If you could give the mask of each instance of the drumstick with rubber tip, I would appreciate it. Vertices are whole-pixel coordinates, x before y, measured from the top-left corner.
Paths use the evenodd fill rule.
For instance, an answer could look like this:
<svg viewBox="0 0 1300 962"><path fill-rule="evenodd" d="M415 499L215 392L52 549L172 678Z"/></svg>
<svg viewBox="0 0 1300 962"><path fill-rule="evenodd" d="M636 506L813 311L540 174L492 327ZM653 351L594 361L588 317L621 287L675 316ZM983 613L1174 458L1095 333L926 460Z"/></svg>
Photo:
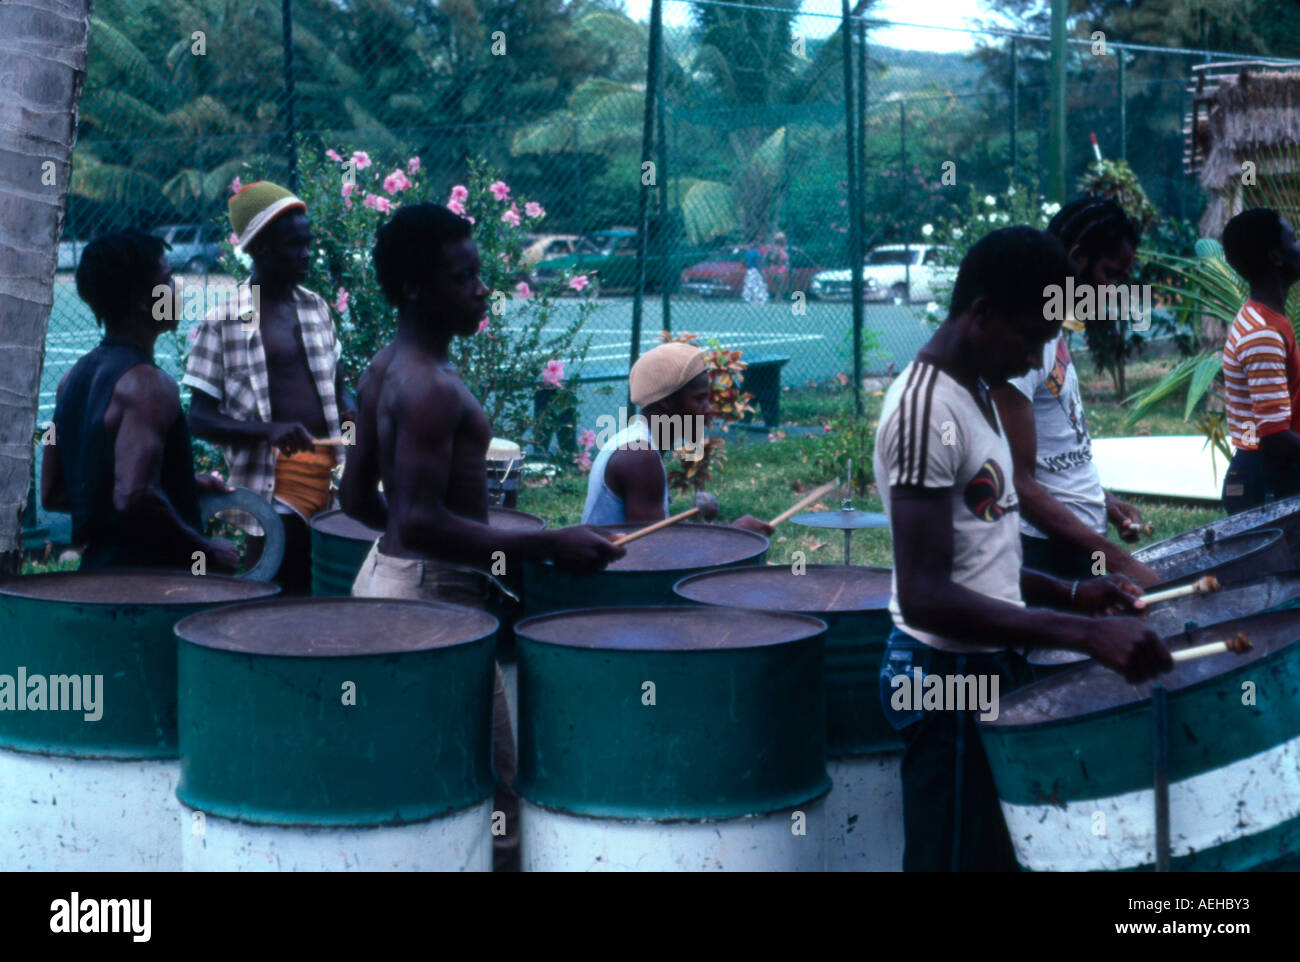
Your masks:
<svg viewBox="0 0 1300 962"><path fill-rule="evenodd" d="M631 533L613 539L613 545L620 546L650 534L698 514L706 521L710 521L717 517L719 508L717 499L707 492L697 492L695 500L695 507Z"/></svg>
<svg viewBox="0 0 1300 962"><path fill-rule="evenodd" d="M1151 522L1147 522L1139 524L1125 518L1124 524L1125 530L1130 532L1134 531L1138 533L1150 536L1154 533L1154 526Z"/></svg>
<svg viewBox="0 0 1300 962"><path fill-rule="evenodd" d="M794 505L771 520L768 525L775 527L803 509L824 497L838 487L838 480L822 485L803 498Z"/></svg>
<svg viewBox="0 0 1300 962"><path fill-rule="evenodd" d="M346 438L340 437L333 437L320 439L316 438L312 439L314 445L321 446L345 446L350 443Z"/></svg>
<svg viewBox="0 0 1300 962"><path fill-rule="evenodd" d="M1232 638L1171 652L1173 662L1178 663L1230 652L1241 654L1251 650L1252 646L1247 636L1243 632Z"/></svg>
<svg viewBox="0 0 1300 962"><path fill-rule="evenodd" d="M1213 576L1205 576L1191 584L1150 593L1143 595L1141 600L1148 604L1156 603L1191 595L1211 593L1220 589L1220 582Z"/></svg>

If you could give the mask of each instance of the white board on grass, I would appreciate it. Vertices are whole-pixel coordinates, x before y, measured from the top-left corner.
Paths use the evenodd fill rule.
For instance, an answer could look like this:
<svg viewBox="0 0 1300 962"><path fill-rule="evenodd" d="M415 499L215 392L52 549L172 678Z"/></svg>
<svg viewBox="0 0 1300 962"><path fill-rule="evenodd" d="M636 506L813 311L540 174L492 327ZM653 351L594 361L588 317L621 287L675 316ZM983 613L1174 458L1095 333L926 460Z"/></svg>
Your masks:
<svg viewBox="0 0 1300 962"><path fill-rule="evenodd" d="M1104 487L1118 492L1217 502L1221 500L1224 476L1228 465L1221 452L1202 435L1189 436L1150 436L1096 439L1092 440L1092 455Z"/></svg>

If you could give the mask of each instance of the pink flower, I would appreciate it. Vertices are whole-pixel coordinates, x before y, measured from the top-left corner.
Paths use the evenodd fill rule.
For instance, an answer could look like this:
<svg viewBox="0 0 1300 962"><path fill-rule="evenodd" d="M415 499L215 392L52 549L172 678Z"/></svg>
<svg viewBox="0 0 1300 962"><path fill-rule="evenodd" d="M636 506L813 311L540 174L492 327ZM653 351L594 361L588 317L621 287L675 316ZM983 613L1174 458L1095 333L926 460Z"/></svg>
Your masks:
<svg viewBox="0 0 1300 962"><path fill-rule="evenodd" d="M589 282L588 278L584 275L577 275L569 280L568 286L576 292L580 292L588 286Z"/></svg>
<svg viewBox="0 0 1300 962"><path fill-rule="evenodd" d="M408 160L407 171L410 174L415 174L420 168L421 165L419 156L413 156Z"/></svg>
<svg viewBox="0 0 1300 962"><path fill-rule="evenodd" d="M233 246L238 246L239 240L237 235L232 232L228 238L228 242Z"/></svg>
<svg viewBox="0 0 1300 962"><path fill-rule="evenodd" d="M497 181L489 186L489 190L497 201L504 201L508 199L510 192L510 188L502 181Z"/></svg>
<svg viewBox="0 0 1300 962"><path fill-rule="evenodd" d="M529 285L526 281L520 281L515 288L520 297L525 298L531 297L533 293Z"/></svg>
<svg viewBox="0 0 1300 962"><path fill-rule="evenodd" d="M481 320L475 334L482 333L489 328L490 322L490 316L485 315Z"/></svg>
<svg viewBox="0 0 1300 962"><path fill-rule="evenodd" d="M562 361L553 359L547 362L545 369L542 375L542 380L547 384L556 388L561 387L564 376L564 366Z"/></svg>
<svg viewBox="0 0 1300 962"><path fill-rule="evenodd" d="M467 188L462 185L457 185L452 188L450 196L452 201L462 203L468 199L469 193Z"/></svg>
<svg viewBox="0 0 1300 962"><path fill-rule="evenodd" d="M592 429L584 429L579 433L578 442L585 451L590 449L597 444L597 435Z"/></svg>
<svg viewBox="0 0 1300 962"><path fill-rule="evenodd" d="M374 209L381 213L390 213L393 208L392 203L386 198L369 193L367 193L363 201L363 205Z"/></svg>
<svg viewBox="0 0 1300 962"><path fill-rule="evenodd" d="M592 458L588 452L584 451L574 456L574 463L579 468L582 473L588 473L592 466Z"/></svg>
<svg viewBox="0 0 1300 962"><path fill-rule="evenodd" d="M512 204L510 208L503 212L501 219L502 222L515 227L519 226L521 222L521 218L516 207Z"/></svg>
<svg viewBox="0 0 1300 962"><path fill-rule="evenodd" d="M402 171L398 169L389 174L383 181L383 187L386 192L390 194L395 194L410 187L411 183Z"/></svg>
<svg viewBox="0 0 1300 962"><path fill-rule="evenodd" d="M188 342L193 343L197 337L198 333L198 326L192 326L188 332Z"/></svg>
<svg viewBox="0 0 1300 962"><path fill-rule="evenodd" d="M525 214L530 218L539 218L545 216L545 210L541 205L532 201L525 203Z"/></svg>
<svg viewBox="0 0 1300 962"><path fill-rule="evenodd" d="M329 149L325 152L325 156L329 159L337 163L342 163L343 159L341 155L333 149Z"/></svg>
<svg viewBox="0 0 1300 962"><path fill-rule="evenodd" d="M448 200L446 206L450 211L459 216L464 217L465 215L465 209L462 203L453 197Z"/></svg>
<svg viewBox="0 0 1300 962"><path fill-rule="evenodd" d="M371 161L367 153L363 151L354 151L350 158L354 161L357 171L362 170L371 165Z"/></svg>
<svg viewBox="0 0 1300 962"><path fill-rule="evenodd" d="M232 194L237 194L242 188L241 178L237 175L231 182L229 186Z"/></svg>
<svg viewBox="0 0 1300 962"><path fill-rule="evenodd" d="M356 184L351 182L344 182L341 189L342 196L345 200L349 198L350 194L356 190Z"/></svg>
<svg viewBox="0 0 1300 962"><path fill-rule="evenodd" d="M339 286L337 293L337 297L334 306L337 312L341 314L346 311L349 299L349 295L345 288Z"/></svg>

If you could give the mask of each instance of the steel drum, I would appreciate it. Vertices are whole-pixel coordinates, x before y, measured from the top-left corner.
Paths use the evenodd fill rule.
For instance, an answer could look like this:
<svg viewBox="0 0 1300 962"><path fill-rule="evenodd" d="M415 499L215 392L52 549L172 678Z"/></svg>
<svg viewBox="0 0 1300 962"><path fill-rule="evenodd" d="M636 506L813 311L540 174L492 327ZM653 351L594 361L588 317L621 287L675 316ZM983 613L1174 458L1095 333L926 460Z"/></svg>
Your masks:
<svg viewBox="0 0 1300 962"><path fill-rule="evenodd" d="M826 803L829 823L828 866L833 871L900 871L903 852L903 823L900 763L903 742L885 719L878 697L878 677L885 646L893 626L888 607L891 591L891 569L860 566L812 565L796 568L780 565L729 568L692 575L676 584L676 594L689 601L734 608L799 612L821 618L828 626L824 640L828 768L833 786Z"/></svg>
<svg viewBox="0 0 1300 962"><path fill-rule="evenodd" d="M1161 578L1160 588L1211 574L1224 585L1245 583L1292 567L1282 532L1276 529L1262 529L1218 539L1208 545L1196 545L1143 562L1156 571Z"/></svg>
<svg viewBox="0 0 1300 962"><path fill-rule="evenodd" d="M1162 638L1177 635L1191 628L1206 626L1280 608L1300 606L1300 572L1292 571L1269 576L1243 585L1231 586L1210 594L1189 596L1159 603L1150 607L1145 619Z"/></svg>
<svg viewBox="0 0 1300 962"><path fill-rule="evenodd" d="M1290 558L1287 568L1300 566L1300 495L1273 502L1227 517L1160 542L1149 545L1134 552L1134 557L1146 564L1198 546L1203 546L1230 536L1266 528L1282 530Z"/></svg>
<svg viewBox="0 0 1300 962"><path fill-rule="evenodd" d="M253 870L288 871L491 870L494 774L491 765L494 617L475 609L421 601L349 598L311 598L241 605L191 616L178 623L180 800L189 810L183 831L183 865L188 870Z"/></svg>
<svg viewBox="0 0 1300 962"><path fill-rule="evenodd" d="M185 571L92 571L33 575L0 581L0 870L74 870L78 871L179 870L181 863L179 840L181 809L175 797L177 770L177 655L173 626L180 618L212 607L274 596L279 586L213 574L197 576Z"/></svg>
<svg viewBox="0 0 1300 962"><path fill-rule="evenodd" d="M516 784L521 797L522 857L524 870L823 870L826 850L825 796L831 785L825 768L824 621L804 615L691 605L572 610L526 619L517 624L520 676L520 755Z"/></svg>
<svg viewBox="0 0 1300 962"><path fill-rule="evenodd" d="M1300 611L1284 610L1260 614L1193 631L1178 639L1178 647L1197 645L1245 633L1254 647L1249 653L1219 655L1180 664L1160 679L1167 690L1170 838L1173 870L1232 871L1280 866L1300 851L1300 632ZM1002 700L998 719L980 723L980 731L1017 856L1023 868L1044 871L1145 869L1155 863L1151 683L1134 686L1100 665L1090 664L1022 688Z"/></svg>
<svg viewBox="0 0 1300 962"><path fill-rule="evenodd" d="M549 563L524 563L524 590L525 614L533 615L566 609L672 603L675 599L672 587L685 576L713 568L762 563L769 544L767 537L750 531L727 526L681 522L627 544L625 556L598 573L587 575L570 574ZM598 526L598 530L621 534L636 530L637 525Z"/></svg>
<svg viewBox="0 0 1300 962"><path fill-rule="evenodd" d="M373 543L383 533L352 518L340 509L319 514L311 520L312 592L313 596L349 596L357 574ZM505 530L541 530L547 523L537 516L505 508L489 507L489 525Z"/></svg>

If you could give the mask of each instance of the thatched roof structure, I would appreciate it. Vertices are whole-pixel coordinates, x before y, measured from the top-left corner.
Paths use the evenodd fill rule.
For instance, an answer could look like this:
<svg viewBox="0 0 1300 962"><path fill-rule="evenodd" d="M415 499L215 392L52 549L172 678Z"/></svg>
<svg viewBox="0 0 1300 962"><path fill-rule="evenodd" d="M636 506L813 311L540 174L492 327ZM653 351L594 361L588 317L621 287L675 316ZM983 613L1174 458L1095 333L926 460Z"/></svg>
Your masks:
<svg viewBox="0 0 1300 962"><path fill-rule="evenodd" d="M1202 65L1195 92L1195 104L1188 128L1189 144L1185 159L1211 197L1200 225L1202 236L1218 237L1228 219L1242 208L1243 164L1247 161L1254 163L1256 180L1298 173L1296 162L1300 148L1300 69L1280 69L1271 65L1250 64ZM1224 68L1236 68L1235 76L1223 74ZM1218 68L1218 76L1208 71L1210 67Z"/></svg>

